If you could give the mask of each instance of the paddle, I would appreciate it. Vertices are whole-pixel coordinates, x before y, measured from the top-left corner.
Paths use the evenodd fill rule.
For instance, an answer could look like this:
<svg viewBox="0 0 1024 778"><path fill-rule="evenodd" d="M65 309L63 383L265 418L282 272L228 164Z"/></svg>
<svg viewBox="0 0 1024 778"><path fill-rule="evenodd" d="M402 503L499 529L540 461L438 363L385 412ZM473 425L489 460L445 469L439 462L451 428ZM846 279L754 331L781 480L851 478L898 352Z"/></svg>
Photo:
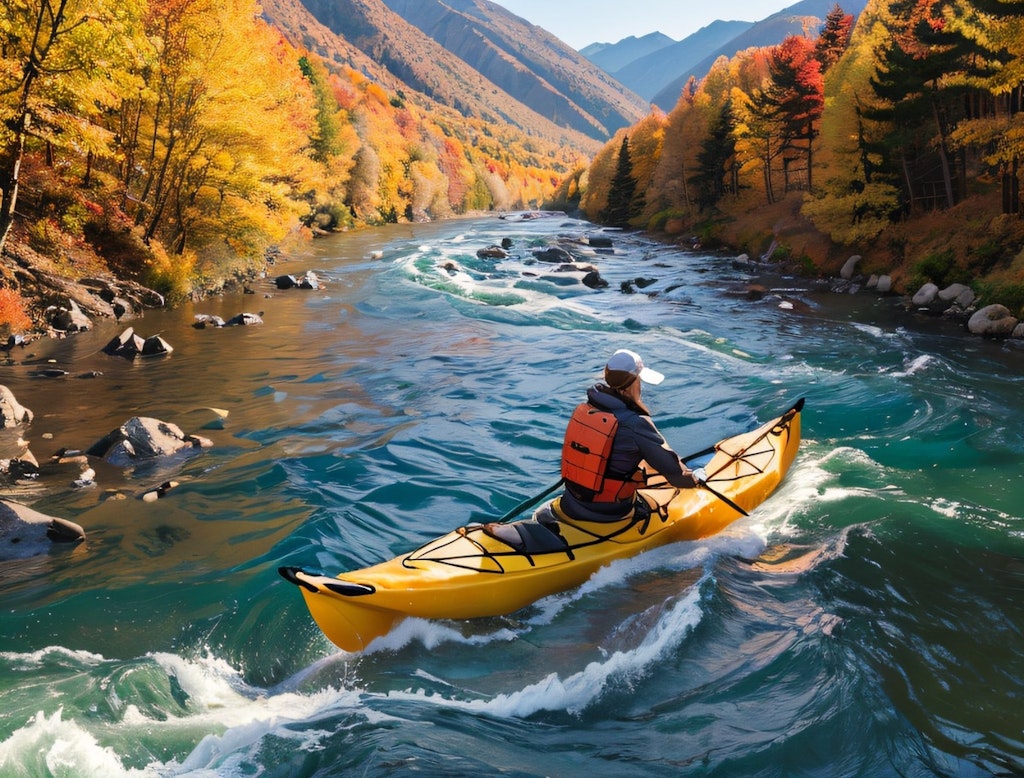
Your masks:
<svg viewBox="0 0 1024 778"><path fill-rule="evenodd" d="M564 481L561 479L537 495L522 502L495 522L504 523L516 516L528 507L538 502L559 488ZM704 482L698 485L707 490L714 496L745 517L750 514L729 498ZM780 423L786 423L794 415L802 410L804 403L804 398L800 398L780 419ZM717 449L715 444L704 449L680 458L685 462L712 453ZM771 430L769 429L745 446L734 458L741 457L754 445L764 439Z"/></svg>
<svg viewBox="0 0 1024 778"><path fill-rule="evenodd" d="M744 516L749 516L749 513L743 509L730 499L711 487L705 482L698 482L699 487L704 488L720 500Z"/></svg>
<svg viewBox="0 0 1024 778"><path fill-rule="evenodd" d="M564 479L560 479L555 483L539 494L522 502L499 519L495 523L504 523L517 515L528 507L540 501L560 487Z"/></svg>
<svg viewBox="0 0 1024 778"><path fill-rule="evenodd" d="M539 502L560 487L563 483L563 478L558 481L540 493L523 501L494 522L497 523L504 523L518 515L528 507ZM715 446L714 445L680 458L683 461L687 461L715 452ZM715 490L706 487L714 494L743 514L748 515L723 495L718 494Z"/></svg>

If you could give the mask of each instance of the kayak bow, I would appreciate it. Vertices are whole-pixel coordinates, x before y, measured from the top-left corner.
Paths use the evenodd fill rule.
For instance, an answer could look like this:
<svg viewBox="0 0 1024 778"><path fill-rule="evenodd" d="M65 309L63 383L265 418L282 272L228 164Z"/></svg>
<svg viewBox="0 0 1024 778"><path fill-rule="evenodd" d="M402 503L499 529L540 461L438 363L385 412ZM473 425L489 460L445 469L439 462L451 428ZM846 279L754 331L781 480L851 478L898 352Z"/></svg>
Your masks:
<svg viewBox="0 0 1024 778"><path fill-rule="evenodd" d="M279 567L279 574L298 587L315 622L331 641L346 651L359 651L409 616L431 619L466 619L512 613L545 596L577 586L607 563L671 542L700 539L715 534L762 503L778 486L795 458L800 440L801 399L782 415L749 432L724 439L713 447L714 454L704 467L707 474L707 488L682 489L670 485L657 473L650 473L639 492L653 506L650 517L609 522L576 521L559 512L558 498L531 518L509 523L494 522L468 524L389 561L334 577L296 567Z"/></svg>

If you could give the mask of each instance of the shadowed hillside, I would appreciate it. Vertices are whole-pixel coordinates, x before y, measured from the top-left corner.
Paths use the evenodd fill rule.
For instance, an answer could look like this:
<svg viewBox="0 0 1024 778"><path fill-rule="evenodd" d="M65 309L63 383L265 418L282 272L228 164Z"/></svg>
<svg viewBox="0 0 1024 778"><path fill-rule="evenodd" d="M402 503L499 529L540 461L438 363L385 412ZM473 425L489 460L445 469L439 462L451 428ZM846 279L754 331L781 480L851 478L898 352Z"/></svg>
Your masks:
<svg viewBox="0 0 1024 778"><path fill-rule="evenodd" d="M328 62L353 67L384 86L422 95L465 116L497 124L506 124L551 141L593 151L594 144L644 115L646 103L556 38L493 4L468 0L457 3L442 3L431 0L304 0L267 0L263 14L293 42L308 47Z"/></svg>

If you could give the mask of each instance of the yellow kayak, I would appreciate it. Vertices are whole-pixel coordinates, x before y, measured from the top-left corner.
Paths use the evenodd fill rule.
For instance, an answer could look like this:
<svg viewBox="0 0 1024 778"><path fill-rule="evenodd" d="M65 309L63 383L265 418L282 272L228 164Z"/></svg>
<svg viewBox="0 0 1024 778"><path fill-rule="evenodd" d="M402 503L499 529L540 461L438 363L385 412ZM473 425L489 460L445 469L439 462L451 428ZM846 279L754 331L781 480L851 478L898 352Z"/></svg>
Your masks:
<svg viewBox="0 0 1024 778"><path fill-rule="evenodd" d="M532 518L510 523L471 524L459 528L411 552L370 567L332 577L295 567L279 567L280 575L299 587L314 621L331 641L345 651L361 651L374 639L386 634L403 618L411 616L429 619L466 619L512 613L541 598L577 586L607 563L671 542L694 540L713 535L763 502L780 483L797 454L803 398L785 413L752 431L722 440L708 451L712 458L704 465L708 481L700 488L682 489L668 485L662 477L652 472L640 492L654 508L647 519L606 522L574 521L560 512L557 498L551 505L545 523Z"/></svg>

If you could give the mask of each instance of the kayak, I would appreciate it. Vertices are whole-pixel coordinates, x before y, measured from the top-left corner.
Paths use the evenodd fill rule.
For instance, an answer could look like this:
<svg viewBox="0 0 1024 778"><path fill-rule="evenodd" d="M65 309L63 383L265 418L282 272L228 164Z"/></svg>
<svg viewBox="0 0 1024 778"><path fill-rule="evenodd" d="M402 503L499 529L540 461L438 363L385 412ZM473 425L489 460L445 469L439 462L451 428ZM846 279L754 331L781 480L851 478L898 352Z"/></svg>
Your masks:
<svg viewBox="0 0 1024 778"><path fill-rule="evenodd" d="M702 463L707 475L706 483L694 488L672 487L659 473L649 473L639 492L652 507L650 515L609 522L575 521L560 511L558 497L529 518L511 522L470 523L389 561L334 577L299 567L279 567L280 575L298 587L313 619L329 640L345 651L360 651L407 617L459 620L515 613L541 598L580 585L605 564L672 542L691 541L714 535L761 504L778 486L795 458L800 440L801 399L785 413L749 432L732 436L688 458L711 457Z"/></svg>

